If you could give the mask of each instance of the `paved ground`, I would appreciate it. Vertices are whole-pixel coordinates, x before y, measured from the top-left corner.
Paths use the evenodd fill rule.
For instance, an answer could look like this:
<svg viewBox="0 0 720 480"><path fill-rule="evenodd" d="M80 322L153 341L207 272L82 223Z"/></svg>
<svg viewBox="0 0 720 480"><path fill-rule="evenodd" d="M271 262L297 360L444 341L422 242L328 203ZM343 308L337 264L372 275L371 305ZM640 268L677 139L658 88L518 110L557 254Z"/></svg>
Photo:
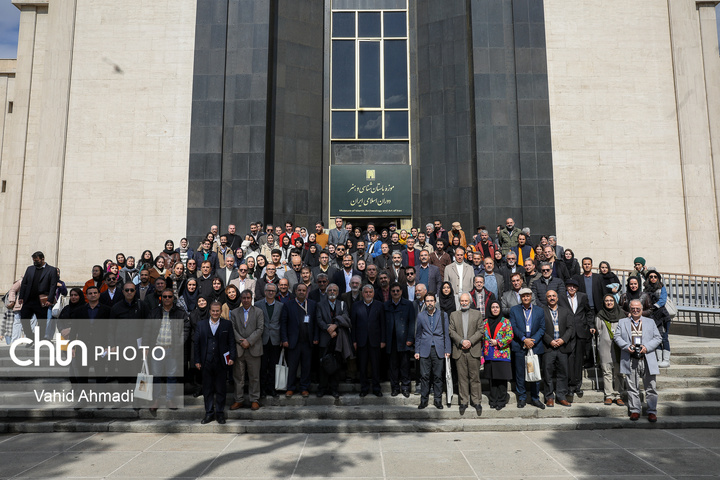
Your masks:
<svg viewBox="0 0 720 480"><path fill-rule="evenodd" d="M720 475L720 430L608 430L598 431L398 434L365 435L361 434L237 435L221 434L53 433L0 435L0 478L193 478L372 478L376 479L403 478L533 479L542 478L566 479L591 477L609 479L711 478Z"/></svg>

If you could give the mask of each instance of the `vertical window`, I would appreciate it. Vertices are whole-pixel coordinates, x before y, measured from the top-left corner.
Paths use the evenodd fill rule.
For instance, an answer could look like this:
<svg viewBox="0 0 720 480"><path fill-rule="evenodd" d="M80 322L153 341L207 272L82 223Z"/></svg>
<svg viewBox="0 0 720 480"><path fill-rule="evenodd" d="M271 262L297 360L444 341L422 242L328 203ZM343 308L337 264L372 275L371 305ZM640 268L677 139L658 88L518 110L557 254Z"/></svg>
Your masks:
<svg viewBox="0 0 720 480"><path fill-rule="evenodd" d="M409 139L408 50L407 26L408 18L406 9L385 11L333 11L331 19L331 138L335 140L405 140Z"/></svg>
<svg viewBox="0 0 720 480"><path fill-rule="evenodd" d="M13 102L11 101L9 102L8 103L8 113L11 114L13 113Z"/></svg>

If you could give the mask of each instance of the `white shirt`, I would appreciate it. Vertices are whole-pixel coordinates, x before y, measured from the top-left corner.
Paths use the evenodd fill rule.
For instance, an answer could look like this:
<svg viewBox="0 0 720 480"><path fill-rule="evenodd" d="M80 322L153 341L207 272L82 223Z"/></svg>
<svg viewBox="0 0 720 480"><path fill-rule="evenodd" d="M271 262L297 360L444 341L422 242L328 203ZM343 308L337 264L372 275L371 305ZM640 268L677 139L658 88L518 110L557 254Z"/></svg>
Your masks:
<svg viewBox="0 0 720 480"><path fill-rule="evenodd" d="M218 322L213 322L212 319L209 319L210 325L211 330L213 335L215 335L219 325L219 320L218 318Z"/></svg>
<svg viewBox="0 0 720 480"><path fill-rule="evenodd" d="M464 262L459 263L455 262L456 267L457 269L459 280L457 291L458 294L462 293L466 293L462 291L463 281L462 281L464 269Z"/></svg>

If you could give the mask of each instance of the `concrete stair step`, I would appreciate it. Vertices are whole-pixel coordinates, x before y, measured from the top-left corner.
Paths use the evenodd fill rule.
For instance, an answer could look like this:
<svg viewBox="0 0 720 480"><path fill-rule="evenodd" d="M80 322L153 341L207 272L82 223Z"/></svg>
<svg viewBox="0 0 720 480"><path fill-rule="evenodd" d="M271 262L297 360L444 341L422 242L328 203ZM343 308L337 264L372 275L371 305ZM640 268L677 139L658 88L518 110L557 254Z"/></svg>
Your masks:
<svg viewBox="0 0 720 480"><path fill-rule="evenodd" d="M405 432L454 432L550 430L557 431L624 428L633 429L661 429L720 428L720 415L705 415L664 417L660 415L657 423L650 423L644 418L632 423L625 417L559 418L536 418L529 422L524 418L468 418L420 420L387 420L343 421L306 419L289 422L285 420L262 421L242 420L230 420L224 426L213 422L206 425L200 425L200 417L193 420L139 420L129 421L102 419L18 420L0 422L0 433L82 432L197 433L382 433Z"/></svg>

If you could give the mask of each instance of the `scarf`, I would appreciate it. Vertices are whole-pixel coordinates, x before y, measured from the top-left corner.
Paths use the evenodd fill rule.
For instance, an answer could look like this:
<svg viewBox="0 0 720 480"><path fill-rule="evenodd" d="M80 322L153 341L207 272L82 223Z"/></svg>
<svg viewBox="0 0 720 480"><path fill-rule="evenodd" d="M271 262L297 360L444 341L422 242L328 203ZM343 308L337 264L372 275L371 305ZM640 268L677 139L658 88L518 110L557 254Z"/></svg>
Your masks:
<svg viewBox="0 0 720 480"><path fill-rule="evenodd" d="M183 292L182 297L184 298L185 304L189 312L191 312L197 308L197 301L199 297L199 293L197 287L194 292L190 293L187 289ZM205 310L209 309L206 305Z"/></svg>
<svg viewBox="0 0 720 480"><path fill-rule="evenodd" d="M603 298L603 309L598 312L597 316L600 320L604 322L609 333L610 339L612 340L614 336L613 329L611 324L617 323L621 318L625 318L627 315L620 307L617 302L614 303L614 307L608 310L604 303L605 299L609 297L614 299L613 295L605 295Z"/></svg>
<svg viewBox="0 0 720 480"><path fill-rule="evenodd" d="M493 335L497 327L501 322L503 318L501 313L497 315L492 315L491 310L493 304L501 305L496 301L492 301L488 306L486 311L487 317L486 319L488 323L489 330L491 335Z"/></svg>
<svg viewBox="0 0 720 480"><path fill-rule="evenodd" d="M230 311L237 309L241 304L240 292L238 294L235 299L236 300L232 300L226 296L226 300L225 303L228 307Z"/></svg>
<svg viewBox="0 0 720 480"><path fill-rule="evenodd" d="M443 312L450 313L455 311L456 307L454 293L451 286L448 282L444 282L440 290L439 296L440 304L440 308ZM450 294L446 295L442 292L446 283L450 286Z"/></svg>

